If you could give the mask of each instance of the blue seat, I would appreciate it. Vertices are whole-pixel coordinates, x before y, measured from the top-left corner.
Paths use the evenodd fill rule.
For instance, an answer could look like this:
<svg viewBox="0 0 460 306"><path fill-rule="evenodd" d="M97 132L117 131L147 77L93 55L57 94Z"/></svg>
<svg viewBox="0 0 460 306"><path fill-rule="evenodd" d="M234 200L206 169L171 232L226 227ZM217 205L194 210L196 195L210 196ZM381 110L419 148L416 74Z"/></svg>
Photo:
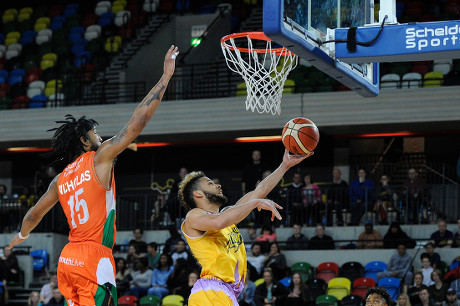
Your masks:
<svg viewBox="0 0 460 306"><path fill-rule="evenodd" d="M52 21L50 25L50 29L53 31L60 29L64 27L64 22L58 21Z"/></svg>
<svg viewBox="0 0 460 306"><path fill-rule="evenodd" d="M49 256L47 250L43 249L38 249L40 250L35 250L30 253L30 254L33 259L33 270L36 271L42 271L46 269L48 265L48 258Z"/></svg>
<svg viewBox="0 0 460 306"><path fill-rule="evenodd" d="M13 75L8 78L8 82L10 85L11 86L16 85L14 84L22 83L23 79L23 77L19 75Z"/></svg>
<svg viewBox="0 0 460 306"><path fill-rule="evenodd" d="M75 41L77 41L82 38L82 34L78 32L74 32L76 33L69 33L68 38L72 43L73 45Z"/></svg>
<svg viewBox="0 0 460 306"><path fill-rule="evenodd" d="M83 35L85 32L85 31L84 27L80 26L74 26L76 27L72 27L69 32L70 33L79 33Z"/></svg>
<svg viewBox="0 0 460 306"><path fill-rule="evenodd" d="M76 56L78 56L83 52L85 51L85 46L83 45L73 45L71 48L72 53Z"/></svg>
<svg viewBox="0 0 460 306"><path fill-rule="evenodd" d="M75 67L79 68L89 63L91 58L91 53L88 51L83 51L75 57L74 62Z"/></svg>
<svg viewBox="0 0 460 306"><path fill-rule="evenodd" d="M64 15L65 17L69 17L75 15L76 15L77 11L77 9L71 8L66 8L64 11Z"/></svg>
<svg viewBox="0 0 460 306"><path fill-rule="evenodd" d="M287 277L280 280L281 285L282 283L286 288L290 288L289 287L292 281L292 278L291 277Z"/></svg>
<svg viewBox="0 0 460 306"><path fill-rule="evenodd" d="M21 45L24 46L32 43L35 42L35 38L30 36L26 36L28 37L21 37L20 42Z"/></svg>
<svg viewBox="0 0 460 306"><path fill-rule="evenodd" d="M25 70L21 68L16 68L18 69L15 69L10 72L10 76L13 76L18 75L22 77L25 77L26 72L25 71Z"/></svg>
<svg viewBox="0 0 460 306"><path fill-rule="evenodd" d="M48 100L47 96L43 94L41 94L33 97L29 103L29 108L42 108L46 107L46 104Z"/></svg>
<svg viewBox="0 0 460 306"><path fill-rule="evenodd" d="M88 41L84 38L78 38L80 39L76 39L73 41L73 45L81 45L86 46L88 45Z"/></svg>
<svg viewBox="0 0 460 306"><path fill-rule="evenodd" d="M61 15L53 17L51 22L58 22L65 23L66 20L65 16L62 16Z"/></svg>
<svg viewBox="0 0 460 306"><path fill-rule="evenodd" d="M7 78L8 78L9 74L7 70L0 70L0 77Z"/></svg>
<svg viewBox="0 0 460 306"><path fill-rule="evenodd" d="M385 288L390 295L393 301L396 301L400 293L400 289L401 283L400 279L393 277L387 277L380 279L377 286Z"/></svg>
<svg viewBox="0 0 460 306"><path fill-rule="evenodd" d="M22 31L21 37L31 37L35 38L37 35L38 34L34 31L32 30L28 30L23 32Z"/></svg>
<svg viewBox="0 0 460 306"><path fill-rule="evenodd" d="M73 9L78 10L80 6L78 3L70 3L66 5L65 9Z"/></svg>
<svg viewBox="0 0 460 306"><path fill-rule="evenodd" d="M372 261L368 263L367 263L365 267L365 272L364 277L368 277L373 278L377 283L377 273L380 272L386 271L387 267L387 265L385 262L379 261Z"/></svg>

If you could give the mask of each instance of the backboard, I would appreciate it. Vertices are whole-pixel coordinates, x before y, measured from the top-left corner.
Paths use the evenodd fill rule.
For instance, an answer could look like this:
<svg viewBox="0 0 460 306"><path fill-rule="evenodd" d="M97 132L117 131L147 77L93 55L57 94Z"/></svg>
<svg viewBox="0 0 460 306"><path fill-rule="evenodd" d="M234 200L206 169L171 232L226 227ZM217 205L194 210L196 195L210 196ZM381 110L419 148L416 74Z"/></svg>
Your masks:
<svg viewBox="0 0 460 306"><path fill-rule="evenodd" d="M335 43L323 43L335 39L334 31L338 28L348 28L354 26L358 27L373 23L374 13L373 0L264 0L263 15L263 31L269 38L293 52L330 76L365 97L373 97L379 94L379 63L345 63L335 57Z"/></svg>

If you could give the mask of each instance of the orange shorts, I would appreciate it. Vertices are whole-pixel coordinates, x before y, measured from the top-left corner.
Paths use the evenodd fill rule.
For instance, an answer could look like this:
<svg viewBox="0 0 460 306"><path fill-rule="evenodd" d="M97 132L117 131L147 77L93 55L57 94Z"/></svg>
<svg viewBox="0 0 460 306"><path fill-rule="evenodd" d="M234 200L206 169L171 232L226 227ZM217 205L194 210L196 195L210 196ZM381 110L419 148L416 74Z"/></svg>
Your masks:
<svg viewBox="0 0 460 306"><path fill-rule="evenodd" d="M57 275L58 277L58 286L60 291L66 299L66 304L70 306L89 305L103 305L103 300L112 299L116 306L116 299L115 264L111 249L95 242L81 242L77 243L68 243L62 251L59 259Z"/></svg>

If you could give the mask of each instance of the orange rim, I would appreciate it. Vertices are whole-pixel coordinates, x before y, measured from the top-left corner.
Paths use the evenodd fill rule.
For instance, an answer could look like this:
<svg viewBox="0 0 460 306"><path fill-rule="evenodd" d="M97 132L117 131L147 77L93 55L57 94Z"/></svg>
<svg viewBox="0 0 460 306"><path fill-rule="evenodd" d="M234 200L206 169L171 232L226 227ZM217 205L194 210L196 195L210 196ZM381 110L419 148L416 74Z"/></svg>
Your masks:
<svg viewBox="0 0 460 306"><path fill-rule="evenodd" d="M237 49L241 52L249 53L250 49L248 48L234 47L226 43L231 38L235 39L238 38L248 37L252 39L268 41L273 41L262 32L242 32L240 33L235 33L224 36L221 40L221 44L226 48L233 51L233 50ZM284 56L294 54L287 49L288 48L282 48L272 48L271 51L277 53L275 54ZM258 49L254 48L251 52L263 53L267 53L268 49Z"/></svg>

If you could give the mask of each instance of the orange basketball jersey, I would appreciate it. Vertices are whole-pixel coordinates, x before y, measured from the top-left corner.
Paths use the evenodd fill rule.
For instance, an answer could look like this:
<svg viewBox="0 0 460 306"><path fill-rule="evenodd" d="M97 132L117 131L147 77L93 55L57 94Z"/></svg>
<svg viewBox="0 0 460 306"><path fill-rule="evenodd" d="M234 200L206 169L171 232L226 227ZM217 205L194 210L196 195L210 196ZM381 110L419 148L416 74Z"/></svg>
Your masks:
<svg viewBox="0 0 460 306"><path fill-rule="evenodd" d="M68 165L60 175L57 182L59 196L59 200L66 216L70 228L69 241L74 242L92 241L103 245L112 249L115 241L116 232L115 223L115 184L113 174L111 182L110 189L106 189L98 179L95 171L94 162L94 157L97 152L87 152Z"/></svg>

